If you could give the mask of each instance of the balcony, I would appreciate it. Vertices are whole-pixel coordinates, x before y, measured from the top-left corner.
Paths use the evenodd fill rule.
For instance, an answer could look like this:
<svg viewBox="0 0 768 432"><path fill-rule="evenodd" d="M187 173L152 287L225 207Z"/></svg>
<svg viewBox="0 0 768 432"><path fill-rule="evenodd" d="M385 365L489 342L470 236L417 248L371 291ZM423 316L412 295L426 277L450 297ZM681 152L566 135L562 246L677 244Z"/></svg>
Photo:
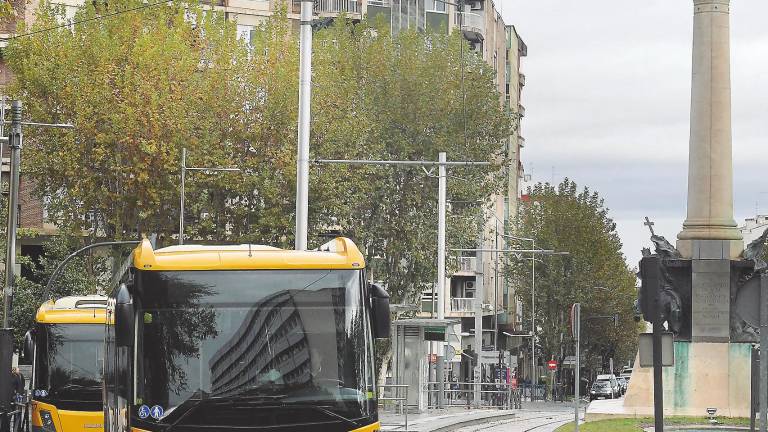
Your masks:
<svg viewBox="0 0 768 432"><path fill-rule="evenodd" d="M471 42L481 42L484 40L485 26L485 17L481 14L469 12L462 13L457 13L455 23L457 26L461 25L461 29L465 38Z"/></svg>
<svg viewBox="0 0 768 432"><path fill-rule="evenodd" d="M518 136L518 141L520 149L525 147L525 138L521 136Z"/></svg>
<svg viewBox="0 0 768 432"><path fill-rule="evenodd" d="M313 14L317 15L338 14L342 13L353 14L361 14L361 7L358 0L314 0ZM301 0L292 0L292 12L298 15L301 11ZM384 2L388 4L388 0Z"/></svg>
<svg viewBox="0 0 768 432"><path fill-rule="evenodd" d="M519 104L518 107L518 113L521 118L525 117L525 108L523 105Z"/></svg>
<svg viewBox="0 0 768 432"><path fill-rule="evenodd" d="M476 267L476 257L457 257L457 272L464 273L470 273L474 274Z"/></svg>
<svg viewBox="0 0 768 432"><path fill-rule="evenodd" d="M328 13L333 14L344 13L357 14L361 13L360 3L356 0L315 0L315 5L314 12L318 14L324 14Z"/></svg>
<svg viewBox="0 0 768 432"><path fill-rule="evenodd" d="M524 87L526 84L526 78L525 74L521 73L519 75L519 83L520 87Z"/></svg>
<svg viewBox="0 0 768 432"><path fill-rule="evenodd" d="M474 304L475 298L451 298L451 312L468 313L472 313L474 310Z"/></svg>

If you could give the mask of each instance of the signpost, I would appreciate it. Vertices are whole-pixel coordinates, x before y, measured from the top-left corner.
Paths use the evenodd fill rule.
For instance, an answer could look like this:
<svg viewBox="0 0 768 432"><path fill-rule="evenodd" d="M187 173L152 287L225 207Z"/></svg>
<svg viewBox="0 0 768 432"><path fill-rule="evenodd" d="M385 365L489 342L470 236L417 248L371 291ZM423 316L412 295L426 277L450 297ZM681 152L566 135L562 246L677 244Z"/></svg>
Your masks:
<svg viewBox="0 0 768 432"><path fill-rule="evenodd" d="M654 420L656 432L663 432L664 428L663 419L663 388L662 373L663 363L662 336L665 331L663 324L659 299L659 292L661 285L661 261L657 256L643 257L640 263L640 270L642 282L640 301L640 306L645 320L651 322L653 326L652 341L652 356L654 384Z"/></svg>
<svg viewBox="0 0 768 432"><path fill-rule="evenodd" d="M580 315L581 303L574 303L571 308L570 317L572 333L575 343L575 371L574 396L575 431L579 432L579 420L580 390Z"/></svg>

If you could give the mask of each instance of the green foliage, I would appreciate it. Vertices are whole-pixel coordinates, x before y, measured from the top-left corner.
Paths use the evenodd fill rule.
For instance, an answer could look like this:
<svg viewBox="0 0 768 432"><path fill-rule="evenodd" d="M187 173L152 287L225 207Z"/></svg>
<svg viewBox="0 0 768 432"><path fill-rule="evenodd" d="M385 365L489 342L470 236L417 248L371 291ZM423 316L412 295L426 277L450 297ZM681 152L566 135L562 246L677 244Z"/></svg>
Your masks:
<svg viewBox="0 0 768 432"><path fill-rule="evenodd" d="M582 191L572 180L566 179L557 186L539 183L527 191L531 199L521 206L518 224L519 236L537 239L536 248L570 252L568 256L539 256L536 265L536 321L544 358L560 357L561 334L566 342L570 340L569 313L570 306L579 301L582 305L582 350L592 362L603 356L614 358L617 366L635 358L638 326L633 317L632 307L636 294L636 277L626 265L616 227L599 195L585 187ZM511 267L515 280L521 281L516 291L525 305L530 305L531 293L531 260L516 260ZM589 319L598 316L610 316L619 314L618 328L611 319ZM526 306L524 321L530 322L530 308ZM566 353L573 352L569 343L563 347Z"/></svg>
<svg viewBox="0 0 768 432"><path fill-rule="evenodd" d="M52 197L50 212L53 218L67 224L77 223L89 211L101 217L108 236L119 238L132 235L136 228L144 232L169 232L177 219L179 156L181 147L187 146L201 164L221 160L233 160L233 152L242 150L242 99L234 96L241 90L237 72L247 66L245 48L234 42L235 28L219 13L204 13L200 7L172 3L78 24L74 30L66 27L33 36L16 39L8 47L6 57L15 77L13 92L24 101L27 115L39 121L70 122L77 127L70 132L38 128L26 135L24 169L37 180L39 193ZM64 11L45 2L39 9L32 31L55 26ZM78 10L75 20L95 18L107 5L89 3ZM109 3L109 8L124 9L141 5L140 0L121 0Z"/></svg>
<svg viewBox="0 0 768 432"><path fill-rule="evenodd" d="M439 151L446 151L449 160L495 161L499 164L488 168L451 169L449 181L449 200L455 202L449 217L449 240L455 245L474 244L479 205L461 205L457 203L487 199L500 190L503 171L502 143L511 133L511 119L502 109L489 66L479 57L466 51L462 58L460 44L465 43L460 35L426 35L415 32L403 32L394 38L381 29L376 31L364 24L356 27L338 24L316 37L313 98L315 108L312 151L314 157L336 159L437 160ZM377 256L376 268L385 275L393 302L415 302L423 287L435 280L438 182L418 167L347 166L321 165L312 170L310 210L315 233L325 226L336 226L358 242L370 260ZM460 69L464 62L466 86L462 87ZM464 114L468 128L464 132Z"/></svg>
<svg viewBox="0 0 768 432"><path fill-rule="evenodd" d="M63 225L84 229L82 215L91 211L108 238L134 237L137 231L159 233L161 245L171 243L177 230L181 147L188 148L188 167L239 166L242 173L188 173L185 235L198 241L255 242L290 248L293 242L298 78L298 39L292 32L284 9L278 10L248 44L235 43L235 26L221 15L179 2L145 9L12 41L6 54L15 77L14 92L25 101L27 114L39 121L70 122L77 127L72 131L28 130L24 158L26 172L38 181L39 193L53 197L50 213ZM449 160L493 161L497 164L487 168L453 169L449 184L449 199L455 202L483 200L501 189L504 165L503 145L514 123L501 106L491 68L467 49L461 57L462 36L404 32L395 37L366 23L354 26L341 17L334 26L315 34L311 158L436 160L440 151L447 151ZM322 166L313 167L310 176L310 228L312 245L323 243L322 232L335 227L354 239L377 269L377 278L386 280L394 302L415 300L424 285L435 280L437 180L417 168ZM453 205L448 237L456 245L473 244L478 205ZM56 24L62 11L43 3L34 30ZM77 18L90 18L102 12L89 3L79 10ZM110 10L140 5L138 0L109 2Z"/></svg>

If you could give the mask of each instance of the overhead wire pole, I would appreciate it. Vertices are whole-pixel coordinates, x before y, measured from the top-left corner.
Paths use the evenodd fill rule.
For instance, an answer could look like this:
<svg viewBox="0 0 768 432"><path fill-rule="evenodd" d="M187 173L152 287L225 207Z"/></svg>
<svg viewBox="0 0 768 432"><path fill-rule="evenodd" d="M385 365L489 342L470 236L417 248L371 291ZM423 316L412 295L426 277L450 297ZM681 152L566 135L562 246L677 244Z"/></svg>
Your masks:
<svg viewBox="0 0 768 432"><path fill-rule="evenodd" d="M60 128L73 128L71 124L21 122L22 110L21 101L13 100L11 106L12 117L9 137L0 137L0 142L7 141L10 149L9 196L8 201L7 236L5 270L5 283L3 291L3 325L0 331L0 414L2 418L0 422L2 432L9 430L10 424L9 414L13 409L11 398L12 390L11 375L7 372L11 369L13 349L13 330L10 326L13 301L13 295L16 282L16 242L19 213L18 207L20 183L20 165L23 140L22 125L26 125ZM0 118L0 123L5 123L4 118Z"/></svg>
<svg viewBox="0 0 768 432"><path fill-rule="evenodd" d="M491 162L479 161L447 161L447 152L439 152L437 161L372 160L316 159L312 163L327 164L372 165L438 167L438 222L437 245L437 278L436 282L438 303L437 310L437 319L445 319L445 296L446 226L447 192L447 166L489 166ZM438 386L438 406L442 407L444 378L442 371L444 367L445 345L441 342L436 363ZM434 316L435 295L433 298L433 307L432 316Z"/></svg>
<svg viewBox="0 0 768 432"><path fill-rule="evenodd" d="M309 149L311 94L312 30L311 26L313 6L313 0L301 0L300 40L300 75L298 129L296 207L295 250L306 250L308 243L308 200L309 178Z"/></svg>

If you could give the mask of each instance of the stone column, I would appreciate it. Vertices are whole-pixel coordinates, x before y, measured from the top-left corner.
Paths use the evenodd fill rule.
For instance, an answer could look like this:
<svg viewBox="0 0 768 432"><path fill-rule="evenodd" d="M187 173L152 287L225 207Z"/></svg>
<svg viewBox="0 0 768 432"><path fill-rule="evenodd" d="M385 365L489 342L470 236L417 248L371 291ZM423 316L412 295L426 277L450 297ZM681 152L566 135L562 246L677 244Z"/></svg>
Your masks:
<svg viewBox="0 0 768 432"><path fill-rule="evenodd" d="M722 244L724 255L733 259L742 252L741 241L742 237L733 218L733 186L731 128L730 54L729 39L729 0L694 0L693 59L691 105L687 218L679 235L678 247L685 257L691 258L696 255L695 240L714 240Z"/></svg>

